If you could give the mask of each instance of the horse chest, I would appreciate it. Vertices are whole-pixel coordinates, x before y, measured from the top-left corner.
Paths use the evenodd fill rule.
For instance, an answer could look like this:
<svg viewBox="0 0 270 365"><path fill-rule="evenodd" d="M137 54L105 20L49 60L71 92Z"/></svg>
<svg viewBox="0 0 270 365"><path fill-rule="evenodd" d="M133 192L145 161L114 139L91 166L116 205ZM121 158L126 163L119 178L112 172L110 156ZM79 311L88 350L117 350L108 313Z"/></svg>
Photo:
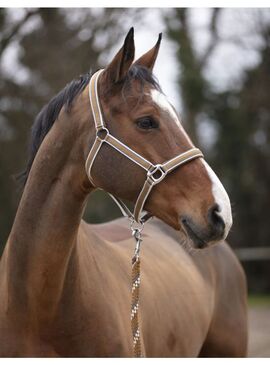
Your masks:
<svg viewBox="0 0 270 365"><path fill-rule="evenodd" d="M59 311L59 313L48 337L56 351L60 356L97 357L119 357L132 356L132 351L129 306L125 307L121 300L117 303L111 290L104 297L101 289L96 292L90 291L86 291L87 297L80 297L75 289L72 296L68 294L68 299L64 301Z"/></svg>

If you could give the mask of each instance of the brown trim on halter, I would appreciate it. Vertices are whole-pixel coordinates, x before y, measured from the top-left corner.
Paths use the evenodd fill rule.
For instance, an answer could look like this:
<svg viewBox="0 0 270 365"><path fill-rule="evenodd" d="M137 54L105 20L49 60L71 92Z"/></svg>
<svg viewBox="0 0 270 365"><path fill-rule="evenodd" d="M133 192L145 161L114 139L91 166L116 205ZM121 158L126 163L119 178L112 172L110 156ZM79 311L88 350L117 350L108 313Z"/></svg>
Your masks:
<svg viewBox="0 0 270 365"><path fill-rule="evenodd" d="M179 166L196 158L203 157L202 152L197 148L192 148L185 152L180 154L172 159L161 164L153 164L113 136L112 136L104 123L98 97L98 79L103 70L98 70L91 78L89 84L89 95L91 108L94 119L96 130L96 138L87 158L85 166L88 177L92 184L95 186L91 173L92 167L96 157L104 142L106 143L123 155L147 171L147 177L135 204L134 213L132 214L123 202L119 199L110 194L121 210L122 213L132 219L139 223L143 223L152 216L148 213L142 215L142 211L146 201L153 187L164 179L168 173L169 173Z"/></svg>

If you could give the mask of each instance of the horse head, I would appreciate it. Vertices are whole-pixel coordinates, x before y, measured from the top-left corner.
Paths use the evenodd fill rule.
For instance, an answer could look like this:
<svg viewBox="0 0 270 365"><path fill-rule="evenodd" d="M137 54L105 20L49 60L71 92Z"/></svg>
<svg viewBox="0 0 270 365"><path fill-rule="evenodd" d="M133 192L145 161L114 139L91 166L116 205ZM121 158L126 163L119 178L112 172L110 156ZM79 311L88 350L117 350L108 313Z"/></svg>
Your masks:
<svg viewBox="0 0 270 365"><path fill-rule="evenodd" d="M102 115L109 133L145 159L155 164L161 164L168 160L193 148L193 143L185 131L178 115L162 91L152 72L159 50L161 39L161 34L153 48L134 62L135 45L134 47L133 27L127 35L123 45L112 61L101 73L97 87ZM154 186L145 203L145 209L177 230L182 230L191 240L195 247L202 248L226 238L232 224L232 219L230 202L227 194L219 179L203 158L196 158L175 169L162 180ZM122 199L135 202L141 190L146 178L146 173L142 168L108 144L104 144L95 158L91 173L94 185ZM95 137L94 120L90 125L88 119L89 141L85 151L85 159L89 153L89 146L93 145ZM88 104L88 109L83 112L93 119L91 109Z"/></svg>

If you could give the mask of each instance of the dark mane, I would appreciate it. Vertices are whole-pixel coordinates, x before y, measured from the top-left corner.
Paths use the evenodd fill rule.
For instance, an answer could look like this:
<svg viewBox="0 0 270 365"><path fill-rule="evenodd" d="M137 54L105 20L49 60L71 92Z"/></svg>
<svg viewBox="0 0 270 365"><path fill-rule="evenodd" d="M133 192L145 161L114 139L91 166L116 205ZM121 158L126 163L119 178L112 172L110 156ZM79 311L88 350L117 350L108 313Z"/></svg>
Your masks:
<svg viewBox="0 0 270 365"><path fill-rule="evenodd" d="M138 80L141 84L142 88L142 92L145 84L147 83L154 87L156 89L160 91L162 91L158 81L153 74L148 68L141 66L133 65L129 70L125 79L124 83L123 90L130 86L132 80Z"/></svg>
<svg viewBox="0 0 270 365"><path fill-rule="evenodd" d="M52 127L58 116L63 106L65 106L68 112L74 99L83 91L90 81L90 73L88 73L71 82L61 91L57 95L51 99L47 105L45 105L37 116L31 130L31 138L29 152L29 157L26 168L22 173L18 175L18 179L22 184L24 186L26 182L36 155L43 140ZM141 83L142 91L145 84L148 83L160 91L161 89L158 82L153 75L147 68L140 66L132 66L129 71L123 83L123 97L125 90L130 89L131 81L135 79Z"/></svg>
<svg viewBox="0 0 270 365"><path fill-rule="evenodd" d="M31 137L29 151L29 157L26 168L22 173L18 175L18 179L22 184L24 186L26 182L34 160L40 146L43 140L52 127L58 116L63 106L64 106L69 110L75 97L81 93L85 88L89 82L91 74L87 73L72 81L62 90L55 96L44 106L35 119L34 123L31 130Z"/></svg>

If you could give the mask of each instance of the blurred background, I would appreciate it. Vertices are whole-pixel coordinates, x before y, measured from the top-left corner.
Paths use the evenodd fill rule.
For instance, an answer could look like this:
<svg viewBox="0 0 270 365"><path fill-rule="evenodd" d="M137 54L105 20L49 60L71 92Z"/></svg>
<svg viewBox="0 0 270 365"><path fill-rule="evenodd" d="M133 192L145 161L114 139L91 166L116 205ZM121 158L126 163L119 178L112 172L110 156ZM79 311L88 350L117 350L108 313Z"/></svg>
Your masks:
<svg viewBox="0 0 270 365"><path fill-rule="evenodd" d="M270 356L270 156L270 9L183 9L111 8L65 9L34 8L28 9L0 9L0 255L3 249L12 225L20 197L20 193L13 176L23 169L26 162L30 129L35 117L44 104L70 81L82 73L102 67L108 63L116 50L121 47L125 35L131 26L135 27L136 52L138 56L154 45L159 32L163 31L163 42L155 70L164 92L179 111L186 129L196 145L204 151L206 158L222 181L228 192L233 206L234 224L228 240L242 262L247 275L250 296L251 356ZM119 216L118 210L103 193L98 192L91 196L85 215L87 222L103 222Z"/></svg>

